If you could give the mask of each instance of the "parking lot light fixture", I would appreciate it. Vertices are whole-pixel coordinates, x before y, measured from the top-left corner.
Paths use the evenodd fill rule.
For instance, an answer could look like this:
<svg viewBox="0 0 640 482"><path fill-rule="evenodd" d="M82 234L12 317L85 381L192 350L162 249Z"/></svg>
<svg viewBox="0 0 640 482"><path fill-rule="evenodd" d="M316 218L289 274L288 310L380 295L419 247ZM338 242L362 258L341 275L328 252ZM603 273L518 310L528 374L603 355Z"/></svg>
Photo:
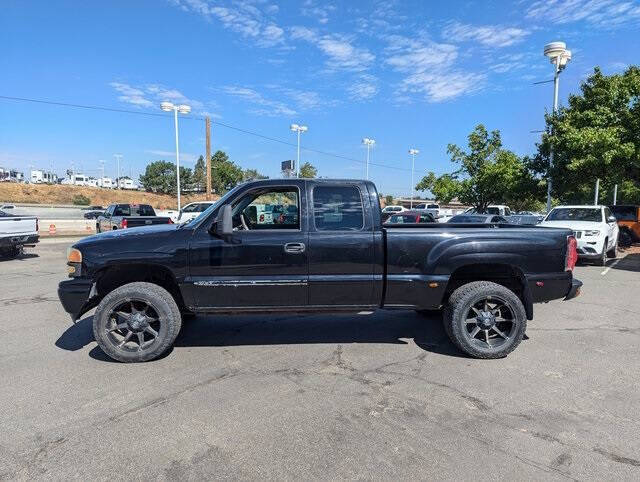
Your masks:
<svg viewBox="0 0 640 482"><path fill-rule="evenodd" d="M290 130L297 133L297 149L296 172L296 177L299 178L300 176L300 134L307 131L308 127L304 125L300 125L294 123L290 125Z"/></svg>
<svg viewBox="0 0 640 482"><path fill-rule="evenodd" d="M572 57L571 51L567 49L565 42L556 41L544 45L544 55L549 58L554 67L554 80L553 115L554 117L558 108L558 99L559 75L564 69L570 61ZM547 178L547 213L551 210L552 181L550 171ZM550 151L549 172L553 166L554 154L552 145Z"/></svg>
<svg viewBox="0 0 640 482"><path fill-rule="evenodd" d="M176 150L176 167L177 189L177 206L179 212L181 208L180 195L180 178L179 145L178 122L178 113L185 115L191 113L191 107L184 104L176 105L171 102L165 101L166 102L161 102L160 107L163 111L169 112L173 111L174 113L175 136Z"/></svg>
<svg viewBox="0 0 640 482"><path fill-rule="evenodd" d="M366 145L367 149L366 170L366 180L370 179L369 178L369 168L370 150L375 144L375 140L371 138L362 138L362 143Z"/></svg>
<svg viewBox="0 0 640 482"><path fill-rule="evenodd" d="M415 161L415 157L419 152L419 150L414 148L410 148L408 152L412 157L411 177L410 206L411 210L413 206L414 188L414 175Z"/></svg>

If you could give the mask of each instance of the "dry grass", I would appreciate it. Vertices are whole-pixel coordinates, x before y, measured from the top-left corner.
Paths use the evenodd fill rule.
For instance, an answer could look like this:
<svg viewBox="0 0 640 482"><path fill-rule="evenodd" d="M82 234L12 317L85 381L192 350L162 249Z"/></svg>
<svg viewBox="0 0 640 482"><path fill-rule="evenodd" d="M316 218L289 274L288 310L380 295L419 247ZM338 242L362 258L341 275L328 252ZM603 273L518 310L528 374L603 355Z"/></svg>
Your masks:
<svg viewBox="0 0 640 482"><path fill-rule="evenodd" d="M44 185L11 183L3 182L0 186L0 201L18 203L45 204L72 205L74 196L83 195L90 199L90 204L106 206L112 203L138 203L149 204L158 209L176 209L178 200L173 196L136 191L113 190L89 187L61 185ZM196 195L181 195L182 205L199 200L205 200L205 194Z"/></svg>

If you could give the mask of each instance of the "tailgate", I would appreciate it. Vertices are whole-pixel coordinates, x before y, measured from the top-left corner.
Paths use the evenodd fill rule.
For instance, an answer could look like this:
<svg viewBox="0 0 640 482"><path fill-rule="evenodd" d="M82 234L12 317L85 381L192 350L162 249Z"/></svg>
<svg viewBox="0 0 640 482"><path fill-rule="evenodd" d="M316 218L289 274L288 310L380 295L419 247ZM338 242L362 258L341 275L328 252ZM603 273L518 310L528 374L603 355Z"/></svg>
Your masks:
<svg viewBox="0 0 640 482"><path fill-rule="evenodd" d="M0 217L0 236L12 235L31 234L36 233L36 217L7 216L9 217Z"/></svg>
<svg viewBox="0 0 640 482"><path fill-rule="evenodd" d="M150 225L165 224L169 223L169 217L163 217L151 216L147 217L141 216L135 216L133 217L127 217L127 227L131 228L134 227L141 227Z"/></svg>

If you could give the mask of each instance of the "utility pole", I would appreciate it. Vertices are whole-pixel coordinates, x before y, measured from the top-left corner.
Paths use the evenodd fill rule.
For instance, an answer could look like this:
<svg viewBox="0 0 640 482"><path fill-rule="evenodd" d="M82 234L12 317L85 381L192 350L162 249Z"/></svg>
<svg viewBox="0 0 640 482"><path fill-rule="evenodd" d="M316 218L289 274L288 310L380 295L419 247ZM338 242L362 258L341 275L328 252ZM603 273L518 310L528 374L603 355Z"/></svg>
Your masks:
<svg viewBox="0 0 640 482"><path fill-rule="evenodd" d="M103 160L99 160L99 162L101 165L101 174L100 187L104 187L104 167L105 161Z"/></svg>
<svg viewBox="0 0 640 482"><path fill-rule="evenodd" d="M411 187L410 194L411 192L410 205L410 209L414 208L413 207L414 185L414 177L415 159L415 155L419 153L419 150L414 148L410 148L412 149L409 149L409 153L412 157L411 179Z"/></svg>
<svg viewBox="0 0 640 482"><path fill-rule="evenodd" d="M206 159L206 200L211 200L212 177L211 160L211 144L210 140L211 132L211 122L209 116L205 117L206 143L205 153Z"/></svg>
<svg viewBox="0 0 640 482"><path fill-rule="evenodd" d="M617 192L618 186L616 183L614 187L613 201L613 205L615 206L617 202Z"/></svg>
<svg viewBox="0 0 640 482"><path fill-rule="evenodd" d="M595 189L594 204L595 205L599 204L598 203L599 193L599 186L600 182L599 177L596 181Z"/></svg>

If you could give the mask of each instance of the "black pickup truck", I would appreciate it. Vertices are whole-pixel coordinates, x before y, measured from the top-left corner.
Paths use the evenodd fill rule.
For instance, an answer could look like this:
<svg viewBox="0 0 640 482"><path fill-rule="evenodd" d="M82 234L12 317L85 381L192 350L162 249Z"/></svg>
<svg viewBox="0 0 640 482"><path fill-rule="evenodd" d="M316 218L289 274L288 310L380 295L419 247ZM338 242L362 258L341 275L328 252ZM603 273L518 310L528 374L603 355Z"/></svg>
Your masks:
<svg viewBox="0 0 640 482"><path fill-rule="evenodd" d="M280 179L251 182L237 186L190 223L114 231L88 237L70 247L68 261L71 279L59 284L59 299L74 321L94 306L93 328L96 341L108 356L124 362L145 361L157 358L172 345L181 328L182 315L197 313L300 312L370 312L377 309L444 310L444 326L453 343L472 357L501 358L515 349L524 335L527 321L533 318L533 303L578 296L581 283L571 275L577 258L575 241L570 230L508 225L403 224L382 225L377 188L369 181ZM270 220L256 219L257 206L278 203L299 215Z"/></svg>
<svg viewBox="0 0 640 482"><path fill-rule="evenodd" d="M99 233L113 230L147 226L159 224L173 224L172 220L168 217L157 216L152 206L144 204L110 204L102 215L98 216L96 223L96 232Z"/></svg>

